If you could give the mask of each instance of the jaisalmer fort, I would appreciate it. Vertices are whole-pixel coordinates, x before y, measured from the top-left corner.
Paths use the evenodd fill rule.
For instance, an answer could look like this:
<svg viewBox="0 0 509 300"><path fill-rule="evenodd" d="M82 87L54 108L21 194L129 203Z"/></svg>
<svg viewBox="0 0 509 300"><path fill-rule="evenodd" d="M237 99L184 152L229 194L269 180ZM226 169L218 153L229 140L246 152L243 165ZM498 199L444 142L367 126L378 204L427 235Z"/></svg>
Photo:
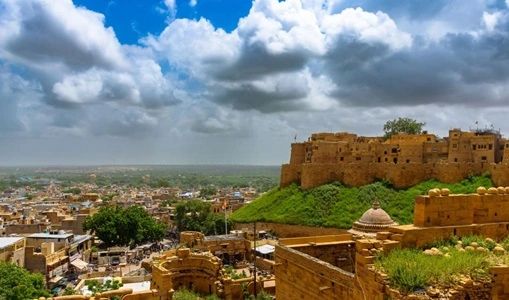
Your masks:
<svg viewBox="0 0 509 300"><path fill-rule="evenodd" d="M456 182L470 175L490 173L497 187L478 187L474 194L452 194L448 188L432 188L425 194L415 197L414 223L401 225L392 220L390 213L383 210L379 201L374 197L372 206L353 224L350 230L335 234L324 233L323 228L315 228L312 234L295 237L267 238L265 228L254 229L243 223L243 230L232 230L228 235L206 236L199 232L182 232L179 246L173 249L164 250L145 266L151 272L139 278L124 278L126 283L138 280L147 280L151 289L136 291L131 288L122 288L89 295L58 296L50 299L82 299L165 300L174 299L175 291L184 287L205 295L213 294L221 300L254 299L252 294L263 293L269 299L351 299L355 300L424 299L509 299L509 244L507 238L509 230L509 198L508 175L509 141L502 138L499 132L488 130L464 131L451 129L447 138L439 139L434 135L426 133L416 135L398 134L385 141L382 137L361 137L347 133L314 133L307 142L292 144L290 163L283 166L281 173L281 187L297 181L303 190L338 180L353 186L360 186L378 179L388 179L398 187L406 187L431 178L446 182ZM479 259L483 262L480 268L454 278L437 279L434 284L418 285L420 270L426 268L415 261L431 263L431 269L438 269L449 263L456 265ZM399 262L395 271L383 260L399 253L410 253L414 257ZM243 268L244 275L240 279L226 269L234 260L236 267ZM92 273L82 276L82 281L96 275ZM417 273L406 272L417 267Z"/></svg>
<svg viewBox="0 0 509 300"><path fill-rule="evenodd" d="M413 135L398 134L385 141L383 137L360 137L351 133L315 133L305 143L292 143L290 163L282 166L280 186L284 187L293 182L300 182L301 189L309 189L333 181L340 181L351 186L361 186L379 179L389 179L394 186L399 188L412 186L428 179L434 179L447 183L459 182L470 175L478 175L488 172L496 185L509 186L509 141L501 136L500 132L489 129L479 129L466 132L459 129L451 129L448 137L439 139L436 135L427 133Z"/></svg>

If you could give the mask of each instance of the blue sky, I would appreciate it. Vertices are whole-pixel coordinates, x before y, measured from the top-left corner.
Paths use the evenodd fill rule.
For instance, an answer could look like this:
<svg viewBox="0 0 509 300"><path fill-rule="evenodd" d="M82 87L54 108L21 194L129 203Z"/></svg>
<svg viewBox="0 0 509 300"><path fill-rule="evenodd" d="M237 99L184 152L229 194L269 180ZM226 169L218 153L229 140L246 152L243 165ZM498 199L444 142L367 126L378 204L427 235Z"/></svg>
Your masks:
<svg viewBox="0 0 509 300"><path fill-rule="evenodd" d="M348 131L367 136L380 135L385 121L399 117L409 117L427 123L425 130L444 137L450 129L492 125L507 134L509 126L505 119L509 112L509 0L384 0L285 0L193 0L107 1L85 0L0 0L0 165L61 164L280 164L288 162L291 142L306 140L311 133Z"/></svg>
<svg viewBox="0 0 509 300"><path fill-rule="evenodd" d="M242 0L212 0L191 2L189 1L175 1L175 13L172 17L168 15L167 8L163 1L151 0L144 1L130 0L104 1L86 0L81 0L77 1L73 1L76 6L83 6L91 10L102 13L105 17L105 26L110 26L114 28L117 37L120 42L124 44L137 44L138 40L149 34L159 35L167 25L168 17L171 20L179 18L195 19L204 18L208 19L217 28L221 28L228 32L230 32L236 28L239 19L248 15L251 6L251 2Z"/></svg>

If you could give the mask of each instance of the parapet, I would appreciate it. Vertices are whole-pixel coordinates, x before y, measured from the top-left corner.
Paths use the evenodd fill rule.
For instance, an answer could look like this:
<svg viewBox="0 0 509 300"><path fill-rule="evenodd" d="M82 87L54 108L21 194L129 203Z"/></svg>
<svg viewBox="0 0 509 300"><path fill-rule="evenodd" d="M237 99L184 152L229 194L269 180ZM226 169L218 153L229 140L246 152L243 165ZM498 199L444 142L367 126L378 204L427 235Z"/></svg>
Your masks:
<svg viewBox="0 0 509 300"><path fill-rule="evenodd" d="M494 223L501 222L509 222L509 187L488 188L479 187L476 194L451 194L448 189L431 189L426 196L417 196L414 209L414 225L418 227L449 226L476 224Z"/></svg>

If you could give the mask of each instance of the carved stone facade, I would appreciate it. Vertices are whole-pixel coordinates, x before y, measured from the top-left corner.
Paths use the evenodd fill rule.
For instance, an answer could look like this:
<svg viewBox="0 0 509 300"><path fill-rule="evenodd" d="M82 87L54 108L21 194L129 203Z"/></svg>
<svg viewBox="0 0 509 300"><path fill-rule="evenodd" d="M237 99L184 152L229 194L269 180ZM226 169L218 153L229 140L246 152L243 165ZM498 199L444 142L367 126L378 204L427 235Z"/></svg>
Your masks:
<svg viewBox="0 0 509 300"><path fill-rule="evenodd" d="M292 143L290 163L282 166L280 186L284 187L294 182L299 182L302 189L307 189L334 181L340 181L351 186L361 186L379 179L388 179L398 188L411 186L431 178L450 183L460 181L470 175L479 175L489 171L494 182L498 185L509 185L509 140L502 138L499 132L492 130L478 130L466 132L454 128L446 138L438 139L435 135L426 133L416 135L398 134L385 141L382 137L362 137L349 133L322 133L312 134L308 141L303 143Z"/></svg>

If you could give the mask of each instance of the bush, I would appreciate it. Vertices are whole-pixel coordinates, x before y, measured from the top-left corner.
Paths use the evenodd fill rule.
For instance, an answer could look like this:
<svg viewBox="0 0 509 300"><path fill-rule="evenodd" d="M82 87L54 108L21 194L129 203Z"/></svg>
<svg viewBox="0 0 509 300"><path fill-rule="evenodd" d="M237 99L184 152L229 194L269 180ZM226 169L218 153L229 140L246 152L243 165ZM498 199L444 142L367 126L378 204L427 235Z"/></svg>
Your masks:
<svg viewBox="0 0 509 300"><path fill-rule="evenodd" d="M488 259L489 253L481 253L477 251L470 251L462 252L451 246L449 253L449 257L436 255L432 256L423 254L421 250L415 249L396 249L386 256L378 256L375 262L375 268L389 276L391 285L396 287L405 292L411 292L417 289L422 289L430 285L439 285L446 286L455 283L459 281L460 276L466 276L476 280L489 277L489 267L495 263Z"/></svg>

